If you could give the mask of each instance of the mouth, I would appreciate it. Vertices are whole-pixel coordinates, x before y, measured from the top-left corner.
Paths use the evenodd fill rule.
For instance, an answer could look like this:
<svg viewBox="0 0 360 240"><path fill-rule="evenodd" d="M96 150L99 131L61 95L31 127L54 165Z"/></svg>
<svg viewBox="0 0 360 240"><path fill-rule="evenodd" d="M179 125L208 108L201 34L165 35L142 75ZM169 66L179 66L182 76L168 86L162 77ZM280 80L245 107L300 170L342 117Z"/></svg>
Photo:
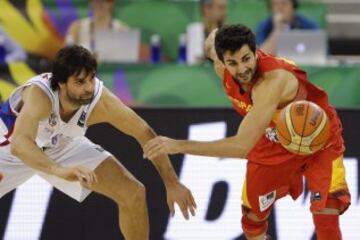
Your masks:
<svg viewBox="0 0 360 240"><path fill-rule="evenodd" d="M81 99L86 100L92 99L94 95L92 94L85 94L81 96Z"/></svg>
<svg viewBox="0 0 360 240"><path fill-rule="evenodd" d="M242 81L247 81L245 82L249 81L249 80L251 76L250 72L248 72L244 74L237 74L237 79L241 80Z"/></svg>

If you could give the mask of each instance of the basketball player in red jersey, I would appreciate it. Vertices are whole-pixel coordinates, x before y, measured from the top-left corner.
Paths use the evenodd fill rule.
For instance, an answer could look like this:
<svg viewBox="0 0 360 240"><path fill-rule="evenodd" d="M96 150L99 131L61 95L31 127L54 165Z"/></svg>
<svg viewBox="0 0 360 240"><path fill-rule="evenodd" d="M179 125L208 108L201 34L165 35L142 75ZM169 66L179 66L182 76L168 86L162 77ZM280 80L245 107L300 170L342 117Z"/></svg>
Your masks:
<svg viewBox="0 0 360 240"><path fill-rule="evenodd" d="M266 239L267 225L267 219L275 201L289 194L295 200L303 191L302 175L306 177L311 197L311 210L318 240L337 240L342 238L339 226L339 216L350 206L350 196L345 178L345 171L343 163L344 142L341 134L342 130L341 123L334 108L328 102L328 98L326 93L308 81L306 73L290 61L267 54L256 48L254 35L250 29L242 25L229 25L214 31L205 42L208 55L214 62L215 71L223 81L224 88L234 107L238 113L244 117L235 136L216 141L204 142L180 140L176 140L164 137L158 137L148 142L144 148L144 156L151 159L163 153L173 154L182 153L219 157L248 158L247 169L242 198L243 206L242 228L247 238L253 240ZM296 155L286 150L278 142L274 128L277 115L283 107L291 102L305 99L315 103L324 109L330 119L331 136L323 149L311 155L305 156Z"/></svg>

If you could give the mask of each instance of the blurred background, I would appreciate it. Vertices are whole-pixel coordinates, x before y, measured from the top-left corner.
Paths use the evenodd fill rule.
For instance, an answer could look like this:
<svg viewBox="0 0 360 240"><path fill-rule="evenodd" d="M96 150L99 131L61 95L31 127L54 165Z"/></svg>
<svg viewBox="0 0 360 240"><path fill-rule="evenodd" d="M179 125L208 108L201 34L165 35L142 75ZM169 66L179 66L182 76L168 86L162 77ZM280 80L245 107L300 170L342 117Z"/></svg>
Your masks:
<svg viewBox="0 0 360 240"><path fill-rule="evenodd" d="M80 44L92 51L99 61L98 76L120 99L133 108L161 134L173 137L206 140L215 139L234 134L241 119L233 110L212 67L212 63L204 56L203 43L210 31L224 24L241 23L250 27L256 34L258 46L266 51L293 60L308 72L310 81L325 89L329 96L331 104L337 108L344 124L344 132L347 148L345 163L348 173L347 178L352 196L352 205L342 218L342 224L344 239L360 239L359 168L360 147L358 141L360 134L360 0L123 0L0 0L0 101L8 98L13 90L33 76L50 70L51 62L58 50L65 45ZM115 154L132 173L144 183L147 188L151 225L151 239L244 239L240 225L241 207L240 196L246 161L229 160L179 155L171 159L182 181L192 189L199 206L197 217L187 223L178 216L169 220L165 202L164 188L154 168L141 158L141 150L134 141L105 125L91 128L88 134L90 138ZM81 205L58 192L40 179L35 179L0 199L0 239L122 239L117 226L116 208L112 202L96 194L92 195ZM286 199L278 202L270 220L270 232L275 239L315 239L309 211L309 197L306 192L296 203Z"/></svg>

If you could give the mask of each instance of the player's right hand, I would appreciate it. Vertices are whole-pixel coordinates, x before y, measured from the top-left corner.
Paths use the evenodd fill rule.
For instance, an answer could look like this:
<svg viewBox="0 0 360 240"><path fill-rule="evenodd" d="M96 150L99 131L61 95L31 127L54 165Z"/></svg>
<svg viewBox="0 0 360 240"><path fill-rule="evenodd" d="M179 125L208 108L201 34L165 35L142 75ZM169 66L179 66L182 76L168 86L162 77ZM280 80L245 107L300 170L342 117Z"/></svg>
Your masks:
<svg viewBox="0 0 360 240"><path fill-rule="evenodd" d="M2 173L0 171L0 183L2 181L3 177Z"/></svg>
<svg viewBox="0 0 360 240"><path fill-rule="evenodd" d="M216 59L213 59L218 57L216 57L215 46L215 37L218 30L217 28L213 30L212 31L209 35L205 41L205 52L206 56L214 61Z"/></svg>
<svg viewBox="0 0 360 240"><path fill-rule="evenodd" d="M96 175L94 171L81 166L71 167L72 168L58 166L56 169L54 175L55 175L68 181L78 181L84 186L90 186L97 183L98 181Z"/></svg>

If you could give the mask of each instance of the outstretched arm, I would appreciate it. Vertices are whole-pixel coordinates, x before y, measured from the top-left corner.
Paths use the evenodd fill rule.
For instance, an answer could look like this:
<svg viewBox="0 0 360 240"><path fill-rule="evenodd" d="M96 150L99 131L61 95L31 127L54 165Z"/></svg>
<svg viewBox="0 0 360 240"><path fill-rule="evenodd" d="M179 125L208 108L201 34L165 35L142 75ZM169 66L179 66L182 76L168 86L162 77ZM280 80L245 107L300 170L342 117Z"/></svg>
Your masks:
<svg viewBox="0 0 360 240"><path fill-rule="evenodd" d="M157 136L156 135L152 128L139 116L131 109L125 105L115 96L108 90L104 88L101 98L96 106L89 119L89 125L102 122L107 122L109 123L119 130L135 138L140 144L142 147L147 142ZM187 188L180 183L167 155L168 154L160 154L153 158L149 158L155 166L164 182L167 190L169 207L172 214L174 213L174 209L173 205L174 201L178 203L185 217L188 218L188 209L194 216L194 209L196 206L195 202L191 193Z"/></svg>
<svg viewBox="0 0 360 240"><path fill-rule="evenodd" d="M284 71L274 71L274 73L269 73L266 79L265 79L255 87L252 95L253 99L253 107L243 120L239 127L237 134L234 136L219 140L206 142L181 140L176 140L164 137L159 137L147 143L144 149L147 157L154 157L166 153L170 154L181 153L218 157L245 158L250 151L259 139L264 133L276 111L279 101L288 98L291 100L295 96L297 88L297 80L290 74Z"/></svg>

